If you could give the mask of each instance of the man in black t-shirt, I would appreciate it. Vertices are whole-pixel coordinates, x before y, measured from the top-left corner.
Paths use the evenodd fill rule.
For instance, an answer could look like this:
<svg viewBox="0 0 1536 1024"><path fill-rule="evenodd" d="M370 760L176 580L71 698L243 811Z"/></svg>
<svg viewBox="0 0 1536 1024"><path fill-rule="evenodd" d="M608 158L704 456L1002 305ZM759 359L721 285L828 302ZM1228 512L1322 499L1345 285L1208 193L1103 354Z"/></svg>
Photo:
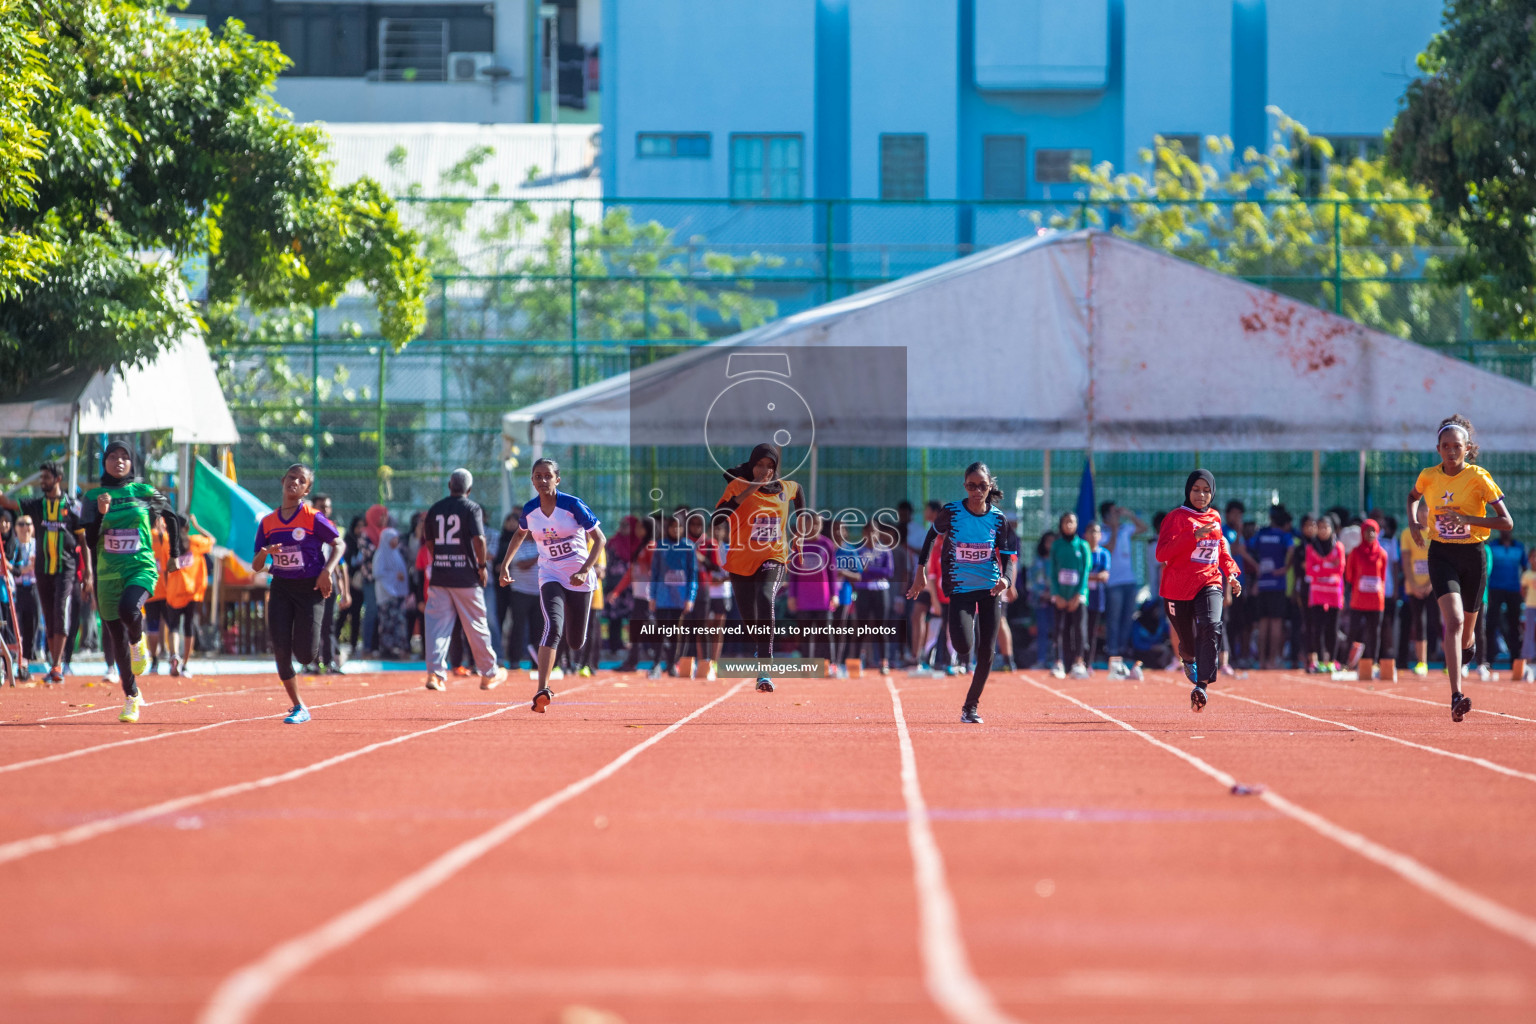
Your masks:
<svg viewBox="0 0 1536 1024"><path fill-rule="evenodd" d="M50 684L62 683L64 678L62 666L65 645L74 619L80 612L76 588L76 565L82 566L85 593L94 586L91 559L78 557L87 550L77 504L63 493L64 473L56 462L48 461L40 465L38 484L43 496L18 502L0 493L0 507L29 516L35 527L37 591L43 610L50 664L46 682Z"/></svg>
<svg viewBox="0 0 1536 1024"><path fill-rule="evenodd" d="M449 479L450 495L430 507L422 524L422 539L430 554L427 598L424 618L426 655L429 673L426 685L429 690L446 690L448 650L455 620L460 623L485 689L492 689L506 679L506 671L497 665L488 626L484 590L487 580L487 554L483 509L468 497L474 479L468 469L455 469Z"/></svg>

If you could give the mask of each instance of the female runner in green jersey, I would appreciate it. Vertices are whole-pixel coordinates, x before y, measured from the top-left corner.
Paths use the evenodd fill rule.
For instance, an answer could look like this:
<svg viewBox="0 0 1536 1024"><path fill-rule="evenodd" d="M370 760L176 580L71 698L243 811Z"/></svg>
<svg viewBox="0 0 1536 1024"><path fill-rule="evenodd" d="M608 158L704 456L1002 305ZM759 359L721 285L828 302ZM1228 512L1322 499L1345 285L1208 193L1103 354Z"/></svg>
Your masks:
<svg viewBox="0 0 1536 1024"><path fill-rule="evenodd" d="M181 533L177 517L165 498L150 484L135 479L132 451L124 441L112 441L104 450L101 483L84 494L81 519L95 563L96 598L109 650L117 663L126 702L118 721L137 723L143 702L135 677L147 669L149 658L143 632L143 606L155 586L158 574L151 539L151 522L158 516L165 521L171 544L170 559L178 558Z"/></svg>

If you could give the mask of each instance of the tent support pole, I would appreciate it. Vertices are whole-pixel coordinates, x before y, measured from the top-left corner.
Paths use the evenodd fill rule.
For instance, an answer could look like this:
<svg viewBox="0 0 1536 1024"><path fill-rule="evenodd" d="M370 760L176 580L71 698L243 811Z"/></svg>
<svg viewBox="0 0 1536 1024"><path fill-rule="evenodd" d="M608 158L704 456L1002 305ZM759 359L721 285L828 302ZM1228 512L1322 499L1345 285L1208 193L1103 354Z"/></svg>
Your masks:
<svg viewBox="0 0 1536 1024"><path fill-rule="evenodd" d="M1044 525L1043 529L1048 529L1051 519L1051 506L1052 452L1048 449L1043 452L1042 477L1042 489L1041 508Z"/></svg>
<svg viewBox="0 0 1536 1024"><path fill-rule="evenodd" d="M813 444L810 449L809 458L810 477L809 494L809 508L814 509L818 508L819 456L818 447Z"/></svg>
<svg viewBox="0 0 1536 1024"><path fill-rule="evenodd" d="M1314 450L1312 454L1312 514L1315 518L1321 514L1321 451Z"/></svg>
<svg viewBox="0 0 1536 1024"><path fill-rule="evenodd" d="M1360 450L1358 454L1358 507L1362 515L1368 513L1367 505L1367 454L1366 450Z"/></svg>
<svg viewBox="0 0 1536 1024"><path fill-rule="evenodd" d="M67 495L72 498L78 488L78 471L80 442L79 429L79 411L77 406L72 413L70 420L68 440L68 462Z"/></svg>
<svg viewBox="0 0 1536 1024"><path fill-rule="evenodd" d="M188 515L190 508L192 480L192 444L184 443L178 446L177 493L177 512L184 517Z"/></svg>

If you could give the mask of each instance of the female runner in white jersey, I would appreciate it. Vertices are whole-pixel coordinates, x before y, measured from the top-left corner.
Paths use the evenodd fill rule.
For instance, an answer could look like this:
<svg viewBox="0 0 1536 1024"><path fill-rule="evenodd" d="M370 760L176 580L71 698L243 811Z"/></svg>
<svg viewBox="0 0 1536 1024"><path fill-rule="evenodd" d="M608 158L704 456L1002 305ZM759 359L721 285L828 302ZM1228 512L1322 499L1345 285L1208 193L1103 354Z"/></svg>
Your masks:
<svg viewBox="0 0 1536 1024"><path fill-rule="evenodd" d="M511 556L530 534L535 541L538 553L539 594L543 617L543 628L537 651L539 687L530 709L543 713L554 695L547 685L562 632L569 650L580 651L585 644L594 577L591 570L606 542L597 518L582 500L558 490L560 479L558 463L543 457L534 462L531 477L538 496L526 503L518 514L518 529L508 541L498 575L502 585L511 586Z"/></svg>

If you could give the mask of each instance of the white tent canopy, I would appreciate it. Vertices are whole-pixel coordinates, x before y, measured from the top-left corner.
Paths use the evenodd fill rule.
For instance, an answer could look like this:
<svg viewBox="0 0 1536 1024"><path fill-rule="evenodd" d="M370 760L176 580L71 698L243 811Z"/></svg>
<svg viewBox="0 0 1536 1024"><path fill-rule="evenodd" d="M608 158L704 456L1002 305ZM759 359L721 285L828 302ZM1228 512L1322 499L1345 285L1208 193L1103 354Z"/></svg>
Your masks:
<svg viewBox="0 0 1536 1024"><path fill-rule="evenodd" d="M174 444L236 444L240 439L204 342L195 335L186 335L147 365L102 372L67 372L27 390L24 394L0 401L0 436L27 437L69 437L77 414L79 432L120 434L171 429Z"/></svg>
<svg viewBox="0 0 1536 1024"><path fill-rule="evenodd" d="M1536 450L1536 390L1291 298L1098 231L1045 236L997 247L506 414L502 431L515 443L628 445L631 398L665 393L668 378L694 361L737 347L905 346L908 350L907 443L913 447L954 448L1087 449L1100 451L1237 450L1430 450L1438 420L1458 410L1471 416L1485 445L1502 450ZM675 439L647 434L647 443L697 444L697 428L680 423Z"/></svg>

